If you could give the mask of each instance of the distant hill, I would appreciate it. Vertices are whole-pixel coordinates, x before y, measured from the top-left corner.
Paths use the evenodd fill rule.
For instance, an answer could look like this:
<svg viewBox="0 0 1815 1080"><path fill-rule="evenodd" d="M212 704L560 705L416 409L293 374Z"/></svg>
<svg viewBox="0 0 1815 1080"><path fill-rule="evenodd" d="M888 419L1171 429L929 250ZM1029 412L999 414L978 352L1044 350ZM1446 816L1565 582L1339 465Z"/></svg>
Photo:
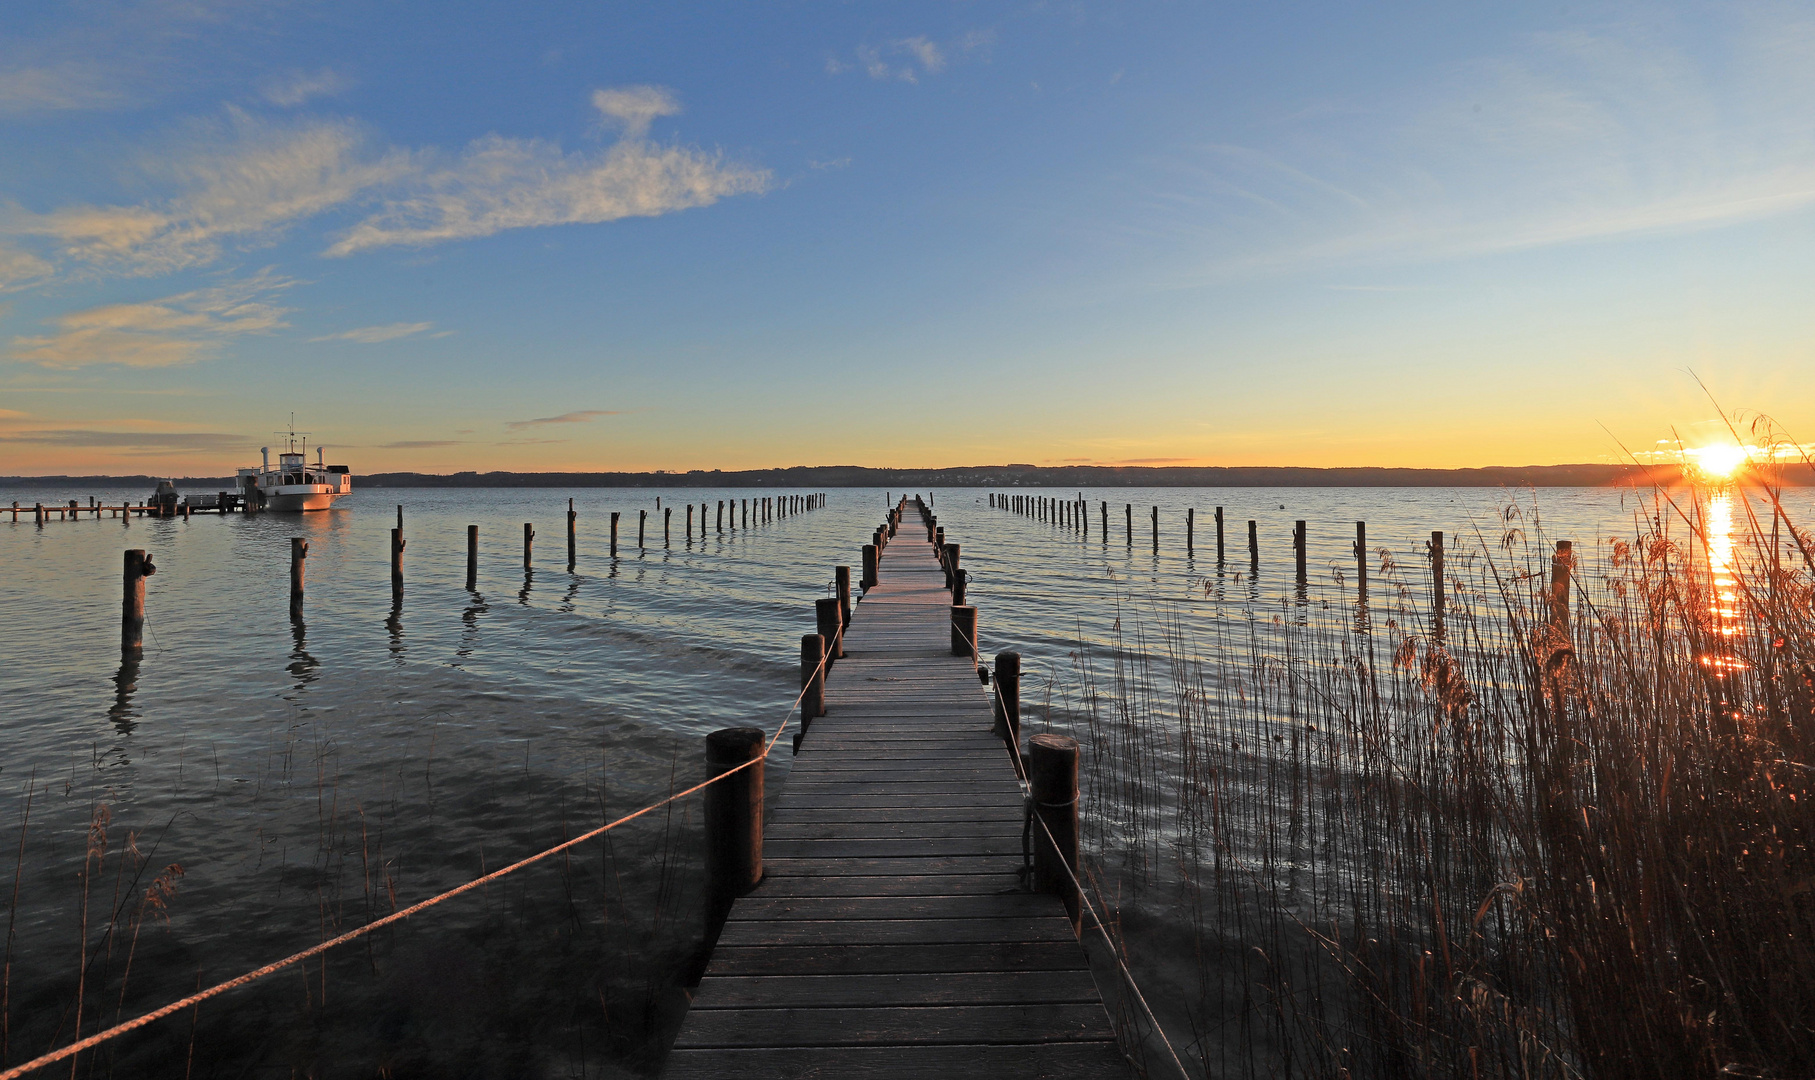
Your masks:
<svg viewBox="0 0 1815 1080"><path fill-rule="evenodd" d="M670 472L463 472L444 475L402 472L355 475L355 487L410 488L742 487L799 488L871 487L1223 487L1583 487L1680 482L1680 470L1677 466L1639 467L1603 463L1446 469L1382 468L1059 466L1006 465L923 469L886 469L851 466L801 466L784 469ZM29 488L154 487L158 477L142 476L76 476L0 477L0 485ZM179 478L179 488L207 491L231 488L232 478ZM1781 470L1784 483L1815 484L1815 470L1798 464Z"/></svg>

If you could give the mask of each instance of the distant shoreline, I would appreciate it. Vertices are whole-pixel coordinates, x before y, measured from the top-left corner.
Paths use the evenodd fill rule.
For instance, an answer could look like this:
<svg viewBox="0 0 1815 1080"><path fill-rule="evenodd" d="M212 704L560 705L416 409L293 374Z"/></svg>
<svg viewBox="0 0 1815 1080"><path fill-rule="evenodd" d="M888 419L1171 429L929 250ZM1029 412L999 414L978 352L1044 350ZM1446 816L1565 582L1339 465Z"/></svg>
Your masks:
<svg viewBox="0 0 1815 1080"><path fill-rule="evenodd" d="M1681 482L1681 467L1589 464L1440 469L1365 467L1339 468L1284 467L984 466L937 469L891 469L839 466L724 471L652 472L506 472L437 474L398 472L355 475L356 488L612 488L764 487L776 489L858 487L936 488L941 487L1197 487L1218 488L1291 487L1583 487L1672 485ZM66 489L154 485L159 476L0 476L0 484L17 488ZM187 477L177 479L179 488L206 491L231 489L232 477ZM1781 468L1779 480L1794 485L1815 484L1815 469L1799 464Z"/></svg>

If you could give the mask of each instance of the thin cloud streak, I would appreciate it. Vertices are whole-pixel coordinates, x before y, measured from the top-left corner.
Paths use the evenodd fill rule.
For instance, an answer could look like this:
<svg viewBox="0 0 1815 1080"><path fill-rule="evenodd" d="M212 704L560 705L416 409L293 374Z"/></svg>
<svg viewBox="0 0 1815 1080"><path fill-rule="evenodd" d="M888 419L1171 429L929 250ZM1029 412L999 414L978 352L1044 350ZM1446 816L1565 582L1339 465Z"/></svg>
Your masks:
<svg viewBox="0 0 1815 1080"><path fill-rule="evenodd" d="M581 410L554 416L507 422L506 428L513 431L538 426L554 424L585 423L602 416L622 415L622 411L612 410Z"/></svg>
<svg viewBox="0 0 1815 1080"><path fill-rule="evenodd" d="M63 371L104 364L136 368L159 368L190 364L214 355L227 341L247 335L266 333L289 325L283 320L289 309L277 305L272 298L296 283L266 271L246 279L145 302L109 304L60 315L53 320L54 334L14 337L8 359Z"/></svg>
<svg viewBox="0 0 1815 1080"><path fill-rule="evenodd" d="M433 322L401 323L364 327L306 339L312 343L335 341L347 341L362 344L377 344L423 333L433 328Z"/></svg>

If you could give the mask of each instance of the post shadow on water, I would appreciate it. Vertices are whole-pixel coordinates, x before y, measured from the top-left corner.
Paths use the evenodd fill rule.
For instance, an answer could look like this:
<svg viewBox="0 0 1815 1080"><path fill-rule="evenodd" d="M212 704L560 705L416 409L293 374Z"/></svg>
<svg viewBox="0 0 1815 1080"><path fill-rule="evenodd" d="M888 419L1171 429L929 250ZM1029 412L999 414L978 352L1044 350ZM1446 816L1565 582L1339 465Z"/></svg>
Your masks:
<svg viewBox="0 0 1815 1080"><path fill-rule="evenodd" d="M142 660L142 649L126 647L121 649L121 663L113 679L116 688L114 705L108 710L109 717L120 735L131 735L136 726L136 722L140 714L133 704Z"/></svg>
<svg viewBox="0 0 1815 1080"><path fill-rule="evenodd" d="M524 571L524 579L523 584L517 595L519 604L523 606L529 606L529 598L533 588L534 574L533 568L526 567Z"/></svg>
<svg viewBox="0 0 1815 1080"><path fill-rule="evenodd" d="M315 679L319 661L308 652L306 645L306 627L300 607L292 607L291 612L291 627L294 647L290 654L291 662L286 669L298 680L295 689L302 690Z"/></svg>
<svg viewBox="0 0 1815 1080"><path fill-rule="evenodd" d="M462 613L461 617L466 629L462 633L460 645L455 649L455 655L463 659L468 658L472 655L478 630L478 616L488 612L489 608L482 594L475 588L470 590L471 600Z"/></svg>
<svg viewBox="0 0 1815 1080"><path fill-rule="evenodd" d="M403 607L403 587L401 578L395 578L392 585L392 604L384 624L388 634L388 649L393 659L401 662L404 653L403 632L401 618Z"/></svg>

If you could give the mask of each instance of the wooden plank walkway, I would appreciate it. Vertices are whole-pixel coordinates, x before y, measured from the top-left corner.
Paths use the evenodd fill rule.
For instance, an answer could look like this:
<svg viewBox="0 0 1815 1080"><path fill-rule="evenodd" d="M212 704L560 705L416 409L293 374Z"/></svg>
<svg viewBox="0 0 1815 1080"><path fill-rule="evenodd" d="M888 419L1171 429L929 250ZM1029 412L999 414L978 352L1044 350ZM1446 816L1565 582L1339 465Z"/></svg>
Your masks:
<svg viewBox="0 0 1815 1080"><path fill-rule="evenodd" d="M765 834L763 882L733 907L666 1066L668 1078L988 1077L995 1080L1129 1076L1085 956L1058 897L1021 892L1023 803L1002 739L991 733L992 706L969 658L950 655L950 600L938 562L910 514L880 562L880 584L864 596L847 631L845 654L826 679L827 714L813 721Z"/></svg>

